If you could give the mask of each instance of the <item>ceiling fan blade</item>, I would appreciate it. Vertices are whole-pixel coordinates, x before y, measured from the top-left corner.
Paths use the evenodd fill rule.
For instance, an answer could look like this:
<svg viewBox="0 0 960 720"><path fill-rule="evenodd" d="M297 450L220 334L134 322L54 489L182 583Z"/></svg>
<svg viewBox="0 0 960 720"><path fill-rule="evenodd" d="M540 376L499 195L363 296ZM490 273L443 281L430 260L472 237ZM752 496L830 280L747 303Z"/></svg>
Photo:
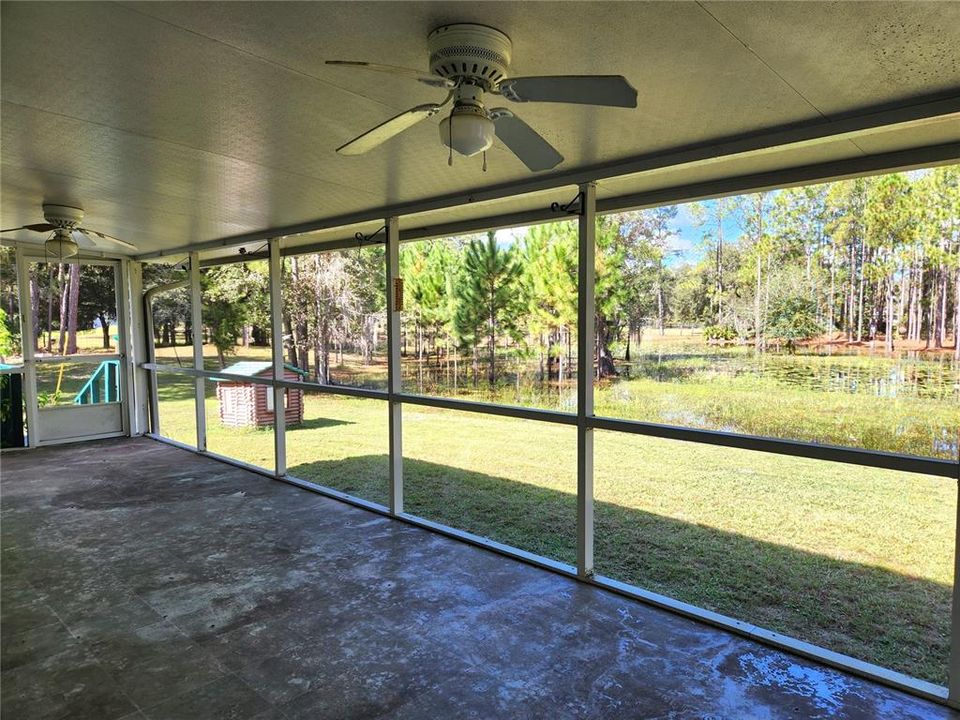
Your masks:
<svg viewBox="0 0 960 720"><path fill-rule="evenodd" d="M531 171L535 172L552 169L563 161L563 156L554 148L539 134L511 111L505 108L497 108L490 111L490 117L494 121L496 135Z"/></svg>
<svg viewBox="0 0 960 720"><path fill-rule="evenodd" d="M370 151L403 131L439 112L442 105L433 103L417 106L394 117L375 127L338 148L336 152L343 155L358 155Z"/></svg>
<svg viewBox="0 0 960 720"><path fill-rule="evenodd" d="M357 68L372 71L408 77L430 86L441 88L454 88L457 84L454 80L413 69L395 66L357 61L327 60L327 65Z"/></svg>
<svg viewBox="0 0 960 720"><path fill-rule="evenodd" d="M637 92L623 76L616 75L598 76L548 76L508 78L499 84L497 91L508 100L515 102L555 102L633 108L637 107Z"/></svg>
<svg viewBox="0 0 960 720"><path fill-rule="evenodd" d="M20 230L30 230L36 232L47 232L56 229L56 226L46 223L26 225L21 227L2 230L0 232L4 233L9 232L14 232Z"/></svg>
<svg viewBox="0 0 960 720"><path fill-rule="evenodd" d="M70 236L79 245L87 245L98 248L99 244L94 238L92 234L84 232L78 228L71 231Z"/></svg>
<svg viewBox="0 0 960 720"><path fill-rule="evenodd" d="M94 240L93 236L109 242L115 243L132 250L139 250L134 244L128 242L100 232L91 230L84 228L76 228L76 231L88 237L94 245L98 244L96 240Z"/></svg>

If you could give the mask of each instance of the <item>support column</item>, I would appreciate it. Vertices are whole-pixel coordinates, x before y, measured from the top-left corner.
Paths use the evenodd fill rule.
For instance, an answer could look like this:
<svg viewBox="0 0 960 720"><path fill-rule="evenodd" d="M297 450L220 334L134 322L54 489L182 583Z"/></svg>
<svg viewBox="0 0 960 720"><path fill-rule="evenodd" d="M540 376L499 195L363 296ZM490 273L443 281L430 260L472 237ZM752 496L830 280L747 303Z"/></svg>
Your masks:
<svg viewBox="0 0 960 720"><path fill-rule="evenodd" d="M578 245L578 344L577 377L578 402L577 407L577 573L582 578L592 577L594 571L594 458L593 429L587 426L587 419L594 416L594 386L593 382L595 335L595 245L596 223L596 185L592 182L581 185Z"/></svg>
<svg viewBox="0 0 960 720"><path fill-rule="evenodd" d="M395 396L401 392L400 315L398 300L402 303L402 282L399 271L399 220L396 216L386 220L386 292L388 360L388 378L389 446L389 509L392 514L401 514L403 510L403 465L402 442L402 406Z"/></svg>
<svg viewBox="0 0 960 720"><path fill-rule="evenodd" d="M128 394L129 401L130 435L141 435L150 429L148 407L152 404L155 393L149 391L155 373L148 372L141 367L142 363L150 360L147 353L147 343L153 340L147 338L144 310L142 276L142 263L132 260L123 260L122 265L126 270L125 292L127 299L127 315L129 319L126 336L128 385L131 389Z"/></svg>
<svg viewBox="0 0 960 720"><path fill-rule="evenodd" d="M960 708L960 465L958 465L958 488L956 512L955 540L954 579L952 594L951 631L951 648L948 669L948 704L956 708Z"/></svg>
<svg viewBox="0 0 960 720"><path fill-rule="evenodd" d="M130 333L130 323L132 319L130 304L129 260L119 260L115 267L115 297L117 316L117 353L120 357L120 371L117 378L117 382L124 411L122 415L122 432L127 436L134 434L135 420L134 413L139 402L135 394L132 369L135 365L136 360L132 345L133 337ZM108 374L104 374L104 396L109 397L107 388Z"/></svg>
<svg viewBox="0 0 960 720"><path fill-rule="evenodd" d="M21 327L21 342L24 372L22 376L24 401L27 419L27 443L29 447L36 447L38 438L38 406L36 384L35 344L36 340L35 335L36 330L33 325L32 304L30 293L30 284L29 263L22 248L18 246L15 251L19 300L19 308Z"/></svg>
<svg viewBox="0 0 960 720"><path fill-rule="evenodd" d="M271 336L273 371L274 380L284 380L284 357L282 311L282 266L283 260L280 254L280 238L274 238L269 241L269 275L271 322ZM285 437L285 405L284 400L286 389L277 385L267 390L273 393L274 421L275 471L277 478L286 474Z"/></svg>
<svg viewBox="0 0 960 720"><path fill-rule="evenodd" d="M202 300L199 254L195 251L189 254L190 272L191 317L193 337L194 370L203 370ZM202 452L207 449L205 415L205 379L198 376L195 380L195 408L197 441L196 439L197 450Z"/></svg>

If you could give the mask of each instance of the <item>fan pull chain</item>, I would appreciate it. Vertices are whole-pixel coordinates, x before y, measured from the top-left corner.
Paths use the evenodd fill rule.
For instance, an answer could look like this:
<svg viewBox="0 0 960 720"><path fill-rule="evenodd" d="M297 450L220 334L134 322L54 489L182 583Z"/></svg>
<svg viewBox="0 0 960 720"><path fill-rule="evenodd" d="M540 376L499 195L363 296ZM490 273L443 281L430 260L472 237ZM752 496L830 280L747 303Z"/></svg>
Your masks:
<svg viewBox="0 0 960 720"><path fill-rule="evenodd" d="M453 115L451 114L448 124L448 136L449 140L448 147L448 166L452 167L453 162L452 157L452 133Z"/></svg>
<svg viewBox="0 0 960 720"><path fill-rule="evenodd" d="M482 170L483 172L487 172L487 154L485 150L483 153L483 159Z"/></svg>

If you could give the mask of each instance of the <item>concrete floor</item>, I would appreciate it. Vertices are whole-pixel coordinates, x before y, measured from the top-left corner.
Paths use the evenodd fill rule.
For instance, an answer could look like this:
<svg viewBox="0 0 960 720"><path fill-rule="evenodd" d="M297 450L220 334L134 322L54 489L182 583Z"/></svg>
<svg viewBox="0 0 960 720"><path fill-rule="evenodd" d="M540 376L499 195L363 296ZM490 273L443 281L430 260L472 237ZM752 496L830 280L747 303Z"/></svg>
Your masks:
<svg viewBox="0 0 960 720"><path fill-rule="evenodd" d="M37 718L273 719L374 718L674 718L955 718L948 710L518 562L150 440L101 441L2 456L2 717L17 720Z"/></svg>

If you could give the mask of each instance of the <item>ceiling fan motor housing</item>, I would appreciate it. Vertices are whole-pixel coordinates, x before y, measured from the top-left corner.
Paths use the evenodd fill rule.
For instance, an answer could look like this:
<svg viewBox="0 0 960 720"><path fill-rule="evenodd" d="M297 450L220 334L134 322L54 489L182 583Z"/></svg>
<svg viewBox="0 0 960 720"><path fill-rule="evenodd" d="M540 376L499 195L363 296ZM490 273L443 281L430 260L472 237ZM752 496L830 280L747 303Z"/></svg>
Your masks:
<svg viewBox="0 0 960 720"><path fill-rule="evenodd" d="M503 32L487 26L465 23L459 23L438 27L428 35L428 46L430 53L430 72L445 78L471 80L489 92L508 75L512 52L511 39Z"/></svg>
<svg viewBox="0 0 960 720"><path fill-rule="evenodd" d="M43 204L42 208L45 220L52 225L63 228L71 228L80 224L84 216L84 212L81 208L52 204Z"/></svg>

